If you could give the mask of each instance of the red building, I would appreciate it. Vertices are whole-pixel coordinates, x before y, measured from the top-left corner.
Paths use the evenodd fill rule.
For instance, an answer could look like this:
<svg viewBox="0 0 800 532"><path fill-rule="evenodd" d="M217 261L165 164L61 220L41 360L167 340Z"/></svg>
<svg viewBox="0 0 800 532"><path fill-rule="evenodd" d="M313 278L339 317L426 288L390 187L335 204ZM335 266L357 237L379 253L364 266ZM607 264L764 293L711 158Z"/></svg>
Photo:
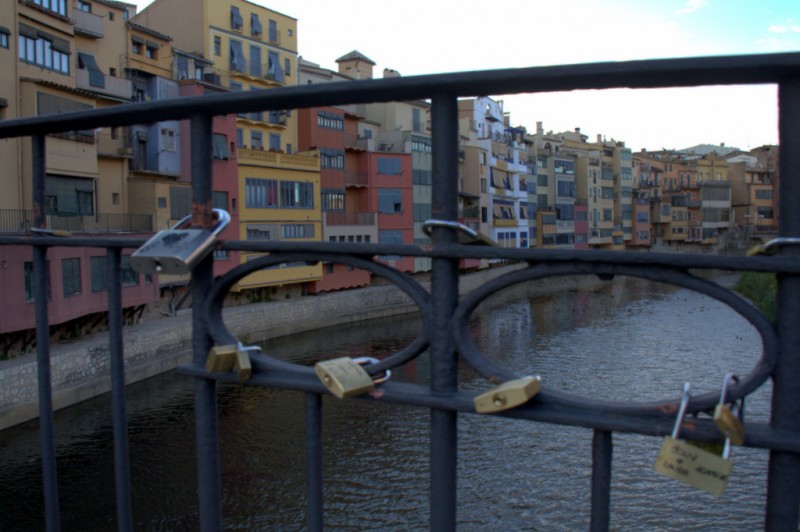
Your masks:
<svg viewBox="0 0 800 532"><path fill-rule="evenodd" d="M367 142L359 140L358 127L361 117L338 108L327 107L298 110L298 138L300 151L316 151L320 159L321 206L323 226L323 241L329 242L374 243L378 238L377 215L363 196L368 184L365 173L358 170L361 160L367 152ZM371 275L368 271L351 268L344 264L328 263L323 267L323 278L308 289L313 293L365 286L370 284Z"/></svg>

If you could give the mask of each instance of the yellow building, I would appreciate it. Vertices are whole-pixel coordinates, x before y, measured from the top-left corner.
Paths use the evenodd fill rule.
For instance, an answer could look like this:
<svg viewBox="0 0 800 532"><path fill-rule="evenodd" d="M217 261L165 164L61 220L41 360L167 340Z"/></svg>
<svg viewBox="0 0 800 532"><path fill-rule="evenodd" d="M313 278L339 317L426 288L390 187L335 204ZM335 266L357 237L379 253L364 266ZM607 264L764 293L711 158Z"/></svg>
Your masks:
<svg viewBox="0 0 800 532"><path fill-rule="evenodd" d="M132 20L138 25L171 35L175 48L186 50L213 63L212 67L204 70L203 79L234 91L263 90L297 84L297 20L293 18L244 0L156 0ZM239 114L237 123L235 155L238 161L240 238L244 240L297 240L320 241L322 234L320 195L319 158L297 153L298 138L296 113L290 109ZM313 282L322 278L321 264L310 266L303 264L268 269L253 274L239 283L238 290ZM250 260L254 255L242 253L242 261Z"/></svg>

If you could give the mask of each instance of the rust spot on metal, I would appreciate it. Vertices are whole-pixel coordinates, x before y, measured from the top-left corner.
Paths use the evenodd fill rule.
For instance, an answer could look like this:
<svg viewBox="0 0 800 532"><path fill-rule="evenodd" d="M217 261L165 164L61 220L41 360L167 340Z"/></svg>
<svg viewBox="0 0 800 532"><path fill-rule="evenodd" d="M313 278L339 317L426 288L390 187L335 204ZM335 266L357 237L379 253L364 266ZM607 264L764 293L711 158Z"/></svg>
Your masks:
<svg viewBox="0 0 800 532"><path fill-rule="evenodd" d="M210 199L207 203L192 203L192 215L191 226L209 229L212 228L215 215L213 211L213 203Z"/></svg>
<svg viewBox="0 0 800 532"><path fill-rule="evenodd" d="M490 384L497 385L502 383L503 381L495 375L492 375L487 379Z"/></svg>
<svg viewBox="0 0 800 532"><path fill-rule="evenodd" d="M386 393L382 390L377 388L367 393L373 398L378 399L382 398L385 394Z"/></svg>
<svg viewBox="0 0 800 532"><path fill-rule="evenodd" d="M677 413L679 405L675 403L666 403L655 407L655 411L656 410L664 414L669 414L673 415Z"/></svg>

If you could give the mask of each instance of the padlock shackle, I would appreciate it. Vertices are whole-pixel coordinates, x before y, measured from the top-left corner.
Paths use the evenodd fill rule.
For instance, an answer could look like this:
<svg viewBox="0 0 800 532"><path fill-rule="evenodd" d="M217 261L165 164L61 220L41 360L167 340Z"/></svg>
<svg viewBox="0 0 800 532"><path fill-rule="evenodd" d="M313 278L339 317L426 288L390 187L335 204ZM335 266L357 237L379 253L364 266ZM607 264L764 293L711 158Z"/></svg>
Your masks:
<svg viewBox="0 0 800 532"><path fill-rule="evenodd" d="M681 425L685 416L689 403L691 386L689 382L686 382L683 387L683 391L681 400L677 415L676 421L671 435L673 439L678 439Z"/></svg>
<svg viewBox="0 0 800 532"><path fill-rule="evenodd" d="M214 208L213 212L217 213L218 219L217 223L211 231L214 236L218 236L230 222L231 218L228 212L222 209ZM192 215L190 214L180 220L169 229L171 230L175 230L192 219Z"/></svg>
<svg viewBox="0 0 800 532"><path fill-rule="evenodd" d="M719 402L721 404L727 404L727 395L729 384L731 382L735 384L739 382L739 378L731 371L724 376L721 391Z"/></svg>

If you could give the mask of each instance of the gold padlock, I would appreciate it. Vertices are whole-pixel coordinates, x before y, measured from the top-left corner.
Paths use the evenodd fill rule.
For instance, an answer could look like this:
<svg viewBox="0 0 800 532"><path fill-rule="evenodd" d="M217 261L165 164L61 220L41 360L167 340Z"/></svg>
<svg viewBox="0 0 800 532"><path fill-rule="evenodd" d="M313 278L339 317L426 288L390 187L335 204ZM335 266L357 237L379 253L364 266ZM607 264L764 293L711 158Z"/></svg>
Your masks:
<svg viewBox="0 0 800 532"><path fill-rule="evenodd" d="M513 408L527 402L537 394L538 394L541 388L541 379L539 375L520 378L507 381L476 397L474 401L476 412L481 413L488 413L497 412Z"/></svg>
<svg viewBox="0 0 800 532"><path fill-rule="evenodd" d="M248 381L252 374L252 366L248 354L249 351L261 351L260 347L256 346L245 346L241 343L212 347L206 362L206 370L211 373L220 372L229 372L234 368L240 381Z"/></svg>
<svg viewBox="0 0 800 532"><path fill-rule="evenodd" d="M373 390L375 386L373 379L366 371L362 365L350 357L343 357L319 362L315 366L315 372L320 380L333 395L340 399L362 394Z"/></svg>
<svg viewBox="0 0 800 532"><path fill-rule="evenodd" d="M732 469L732 462L728 459L729 445L726 445L726 450L722 456L697 447L683 440L678 439L680 429L689 401L690 383L685 383L683 394L675 425L671 435L665 437L654 467L655 471L699 489L706 491L715 495L722 495L727 485Z"/></svg>
<svg viewBox="0 0 800 532"><path fill-rule="evenodd" d="M230 371L235 365L237 356L238 346L233 344L228 345L215 346L210 349L206 362L206 371L213 373Z"/></svg>
<svg viewBox="0 0 800 532"><path fill-rule="evenodd" d="M718 428L733 445L743 445L745 436L744 431L744 427L739 417L743 407L743 401L733 405L733 409L727 405L727 389L730 382L738 382L737 377L732 373L727 373L724 379L719 404L716 405L713 418Z"/></svg>

